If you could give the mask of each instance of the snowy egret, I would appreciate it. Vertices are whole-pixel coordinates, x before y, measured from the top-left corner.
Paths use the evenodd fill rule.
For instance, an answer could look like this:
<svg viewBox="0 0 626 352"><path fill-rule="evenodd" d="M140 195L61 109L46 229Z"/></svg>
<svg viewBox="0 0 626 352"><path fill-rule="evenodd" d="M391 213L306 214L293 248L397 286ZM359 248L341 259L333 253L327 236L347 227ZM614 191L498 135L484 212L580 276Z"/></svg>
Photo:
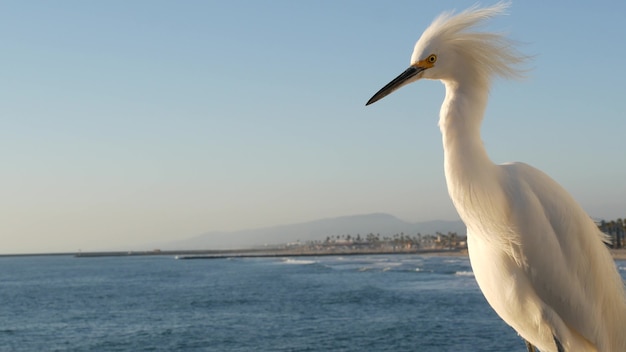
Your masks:
<svg viewBox="0 0 626 352"><path fill-rule="evenodd" d="M449 194L467 229L469 255L475 277L486 299L499 316L526 340L529 351L585 351L626 352L626 302L623 283L605 243L606 239L589 216L562 187L541 171L523 163L494 164L489 158L481 141L480 128L487 101L491 79L497 76L510 77L520 76L519 64L526 59L517 53L508 39L503 34L481 31L477 28L487 20L504 12L509 4L500 3L486 8L473 7L459 14L443 13L427 28L415 45L409 68L375 94L366 105L376 102L402 86L423 78L443 81L446 93L440 113L439 125L443 138L445 176Z"/></svg>

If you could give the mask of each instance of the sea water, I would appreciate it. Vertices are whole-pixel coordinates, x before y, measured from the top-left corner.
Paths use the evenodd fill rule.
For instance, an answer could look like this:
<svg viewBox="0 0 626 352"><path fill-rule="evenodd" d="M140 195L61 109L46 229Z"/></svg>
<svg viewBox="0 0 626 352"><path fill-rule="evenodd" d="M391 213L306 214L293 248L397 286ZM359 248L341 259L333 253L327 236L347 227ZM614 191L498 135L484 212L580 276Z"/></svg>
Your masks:
<svg viewBox="0 0 626 352"><path fill-rule="evenodd" d="M416 255L372 255L286 258L253 258L198 260L178 260L169 256L79 258L64 256L0 258L0 351L360 351L525 351L524 343L515 332L499 319L488 305L477 287L468 259L464 257L431 257Z"/></svg>

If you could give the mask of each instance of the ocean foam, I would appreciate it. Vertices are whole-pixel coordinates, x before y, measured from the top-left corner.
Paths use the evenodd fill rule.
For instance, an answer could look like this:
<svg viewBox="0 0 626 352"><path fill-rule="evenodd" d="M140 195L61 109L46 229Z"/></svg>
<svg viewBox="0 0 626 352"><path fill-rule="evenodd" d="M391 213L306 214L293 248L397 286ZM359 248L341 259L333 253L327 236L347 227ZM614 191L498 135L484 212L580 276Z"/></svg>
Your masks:
<svg viewBox="0 0 626 352"><path fill-rule="evenodd" d="M285 258L282 262L285 264L305 265L315 264L317 262L314 260L302 260L289 258Z"/></svg>

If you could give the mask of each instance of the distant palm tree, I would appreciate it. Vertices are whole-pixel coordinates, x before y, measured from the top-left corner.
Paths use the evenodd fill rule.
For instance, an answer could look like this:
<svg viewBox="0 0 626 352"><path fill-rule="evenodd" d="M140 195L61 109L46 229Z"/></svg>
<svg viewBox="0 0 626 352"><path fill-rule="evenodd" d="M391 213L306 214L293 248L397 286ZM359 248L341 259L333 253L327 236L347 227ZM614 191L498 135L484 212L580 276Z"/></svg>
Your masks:
<svg viewBox="0 0 626 352"><path fill-rule="evenodd" d="M624 248L626 240L626 220L621 218L616 219L618 220L612 220L608 222L604 220L601 220L598 226L600 230L609 236L611 240L611 248Z"/></svg>
<svg viewBox="0 0 626 352"><path fill-rule="evenodd" d="M616 236L617 248L623 248L624 246L624 236L625 228L623 220L619 217L615 222L615 228Z"/></svg>

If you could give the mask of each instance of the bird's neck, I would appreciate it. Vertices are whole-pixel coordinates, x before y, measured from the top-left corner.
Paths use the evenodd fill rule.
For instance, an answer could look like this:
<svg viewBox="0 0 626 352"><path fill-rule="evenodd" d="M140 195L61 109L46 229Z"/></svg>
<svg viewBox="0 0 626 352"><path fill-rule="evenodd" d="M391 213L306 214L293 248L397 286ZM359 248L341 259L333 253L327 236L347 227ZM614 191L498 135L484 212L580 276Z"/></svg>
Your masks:
<svg viewBox="0 0 626 352"><path fill-rule="evenodd" d="M467 223L474 210L478 210L486 204L472 204L477 200L491 202L493 195L494 187L497 183L498 173L497 169L488 156L481 139L480 128L488 97L488 85L473 81L472 84L465 85L459 82L444 82L446 89L446 97L441 108L439 125L442 133L444 150L445 175L449 193L462 219Z"/></svg>

